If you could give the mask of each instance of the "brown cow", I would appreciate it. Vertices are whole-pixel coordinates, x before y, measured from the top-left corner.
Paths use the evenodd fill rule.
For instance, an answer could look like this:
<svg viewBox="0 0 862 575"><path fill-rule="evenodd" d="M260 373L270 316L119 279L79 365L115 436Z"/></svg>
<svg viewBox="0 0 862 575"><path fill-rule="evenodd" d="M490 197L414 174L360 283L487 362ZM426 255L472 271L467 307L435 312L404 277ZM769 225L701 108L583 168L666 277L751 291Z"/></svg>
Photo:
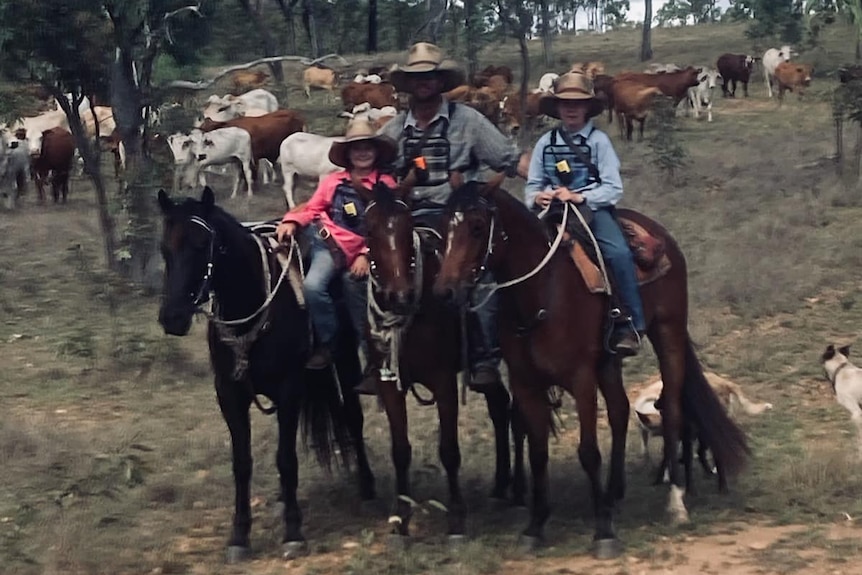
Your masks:
<svg viewBox="0 0 862 575"><path fill-rule="evenodd" d="M280 145L286 137L296 132L305 131L306 126L303 118L295 111L284 109L280 109L265 115L256 117L240 117L224 122L215 122L206 118L198 129L206 132L225 127L237 127L246 130L251 137L252 159L252 168L256 174L258 161L263 157L274 164L278 159Z"/></svg>
<svg viewBox="0 0 862 575"><path fill-rule="evenodd" d="M810 85L813 68L810 64L806 64L789 61L779 63L775 70L774 77L778 84L779 90L778 98L780 104L783 99L785 91L796 91L800 100L804 92L803 88Z"/></svg>
<svg viewBox="0 0 862 575"><path fill-rule="evenodd" d="M496 66L490 65L475 74L472 80L472 85L478 88L488 85L489 79L493 76L502 76L507 84L511 84L513 81L513 71L507 66Z"/></svg>
<svg viewBox="0 0 862 575"><path fill-rule="evenodd" d="M594 80L596 77L605 73L605 66L603 62L597 61L591 61L586 63L578 62L573 63L570 71L583 73Z"/></svg>
<svg viewBox="0 0 862 575"><path fill-rule="evenodd" d="M464 84L454 88L442 95L449 101L460 102L474 108L496 125L499 120L501 107L499 98L494 90L488 86L477 88Z"/></svg>
<svg viewBox="0 0 862 575"><path fill-rule="evenodd" d="M597 98L604 100L608 113L608 122L610 125L613 121L614 105L612 86L614 80L613 76L602 74L598 74L594 79L594 90Z"/></svg>
<svg viewBox="0 0 862 575"><path fill-rule="evenodd" d="M39 203L45 203L44 185L50 181L54 203L58 202L62 196L62 202L66 203L68 192L68 182L74 158L75 144L73 136L65 128L56 127L43 132L41 149L38 156L32 156L32 167L34 179L38 191Z"/></svg>
<svg viewBox="0 0 862 575"><path fill-rule="evenodd" d="M613 100L619 123L621 137L625 137L628 141L632 141L633 125L634 119L639 122L639 141L643 141L644 124L647 113L655 96L663 91L657 86L649 86L630 80L614 80L611 89Z"/></svg>
<svg viewBox="0 0 862 575"><path fill-rule="evenodd" d="M520 127L520 120L521 108L520 93L516 92L508 96L502 101L501 110L501 123L503 127L508 129L509 133L513 135L519 131ZM543 94L541 93L528 93L527 97L525 114L528 125L540 117L539 106L539 101Z"/></svg>
<svg viewBox="0 0 862 575"><path fill-rule="evenodd" d="M654 86L659 88L663 94L667 95L673 99L674 107L678 105L681 100L687 96L688 88L697 86L699 83L698 76L701 72L701 68L695 68L690 66L682 70L674 72L669 72L661 74L653 74L626 72L619 74L614 77L615 81L620 80L624 80L634 82L646 86Z"/></svg>
<svg viewBox="0 0 862 575"><path fill-rule="evenodd" d="M265 71L259 70L254 71L248 70L240 70L235 72L231 76L231 82L233 86L233 91L234 95L239 95L253 89L262 87L270 76Z"/></svg>
<svg viewBox="0 0 862 575"><path fill-rule="evenodd" d="M385 82L376 84L352 82L342 89L341 96L345 111L351 111L356 106L368 101L372 108L382 108L386 106L397 106L398 102L397 95L394 86L390 83Z"/></svg>
<svg viewBox="0 0 862 575"><path fill-rule="evenodd" d="M307 97L310 98L310 94L311 88L323 89L328 91L328 98L334 98L334 91L338 84L338 77L336 72L332 69L320 66L310 66L303 71L303 87Z"/></svg>

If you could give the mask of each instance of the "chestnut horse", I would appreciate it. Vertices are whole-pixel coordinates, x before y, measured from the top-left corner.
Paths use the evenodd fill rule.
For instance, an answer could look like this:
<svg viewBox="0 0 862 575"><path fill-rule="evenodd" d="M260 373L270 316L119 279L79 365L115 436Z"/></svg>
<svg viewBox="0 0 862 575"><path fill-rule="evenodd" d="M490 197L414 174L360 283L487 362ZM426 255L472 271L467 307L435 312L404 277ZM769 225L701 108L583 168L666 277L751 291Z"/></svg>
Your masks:
<svg viewBox="0 0 862 575"><path fill-rule="evenodd" d="M609 303L604 295L592 293L566 251L550 252L546 226L518 200L500 188L501 177L488 185L470 183L453 192L446 210L449 219L446 248L434 291L444 297L463 299L485 265L500 283L499 324L502 350L509 369L510 386L527 425L533 484L531 519L521 538L529 546L539 544L549 512L547 463L550 412L545 393L552 384L567 390L576 400L580 426L579 458L590 482L596 525L594 539L599 553L616 554L620 547L612 526L612 510L624 494L625 441L630 407L622 382L621 361L604 350L603 336ZM664 425L664 460L672 479L668 509L676 521L688 520L683 498L685 490L677 452L685 423L693 422L721 468L730 473L740 470L748 453L745 435L728 416L706 380L687 331L687 276L685 259L673 238L659 224L629 209L617 212L664 242L671 266L665 275L640 287L648 326L647 334L658 356L664 388L660 401ZM597 440L597 388L605 397L612 436L611 462L607 488L603 489L600 481L601 457Z"/></svg>
<svg viewBox="0 0 862 575"><path fill-rule="evenodd" d="M214 312L208 324L207 337L219 406L230 433L235 493L233 524L226 551L229 563L249 557L251 549L249 539L251 524L250 487L252 471L251 435L249 410L253 401L264 413L276 412L279 432L276 459L279 474L284 526L282 552L286 559L305 551L306 545L301 531L302 515L297 499L298 471L296 436L302 417L304 434L310 432L318 460L327 466L337 446L343 456L353 451L358 463L360 495L364 500L374 498L374 479L367 460L362 431L363 416L358 396L350 390L362 378L355 339L349 329L341 330L335 355L338 381L331 370L311 371L304 368L310 350L309 319L286 272L266 272L282 269L274 254L263 245L262 239L215 204L212 191L206 187L200 200L188 198L176 203L160 190L158 200L165 220L161 248L166 263L159 321L167 334L185 336L195 315L213 292ZM274 407L264 410L257 399L258 394L268 397Z"/></svg>
<svg viewBox="0 0 862 575"><path fill-rule="evenodd" d="M410 206L404 201L406 186L394 191L379 183L370 191L354 178L354 185L365 201L366 236L371 264L369 305L372 313L382 315L384 325L393 321L404 332L395 336L392 363L402 385L399 390L396 381L379 381L379 393L389 421L398 495L392 520L394 536L408 536L411 509L409 499L411 492L408 478L411 452L407 429L406 392L419 382L433 394L440 422L439 455L447 474L449 491L448 534L453 540L464 536L466 511L459 483L460 452L458 441L458 397L457 376L461 368L461 328L458 310L433 296L431 288L439 270L439 251L443 248L439 233L430 228L415 228ZM496 469L492 497L505 499L511 480L508 434L510 397L504 386L500 385L484 394L494 428L496 447ZM516 502L524 498L523 464L518 468L517 461L513 488ZM432 236L421 240L420 235Z"/></svg>

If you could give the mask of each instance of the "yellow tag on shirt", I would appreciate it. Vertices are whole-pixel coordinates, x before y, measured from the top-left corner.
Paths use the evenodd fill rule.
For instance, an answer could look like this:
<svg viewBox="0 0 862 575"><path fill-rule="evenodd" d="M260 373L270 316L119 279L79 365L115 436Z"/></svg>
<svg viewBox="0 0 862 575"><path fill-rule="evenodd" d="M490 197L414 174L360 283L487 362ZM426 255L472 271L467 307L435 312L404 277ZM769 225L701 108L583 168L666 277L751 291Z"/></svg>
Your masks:
<svg viewBox="0 0 862 575"><path fill-rule="evenodd" d="M568 162L565 160L561 160L555 164L556 169L560 172L563 173L570 173L571 171Z"/></svg>
<svg viewBox="0 0 862 575"><path fill-rule="evenodd" d="M356 216L358 212L355 203L351 202L344 204L344 211L347 215L352 216Z"/></svg>

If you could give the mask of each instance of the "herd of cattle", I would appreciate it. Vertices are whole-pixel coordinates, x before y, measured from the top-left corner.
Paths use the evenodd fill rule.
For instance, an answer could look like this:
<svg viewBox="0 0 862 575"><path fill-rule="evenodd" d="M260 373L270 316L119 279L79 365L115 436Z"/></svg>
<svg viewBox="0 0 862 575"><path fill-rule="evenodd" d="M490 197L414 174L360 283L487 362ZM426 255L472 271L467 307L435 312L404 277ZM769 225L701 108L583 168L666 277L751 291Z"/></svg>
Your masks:
<svg viewBox="0 0 862 575"><path fill-rule="evenodd" d="M268 77L264 72L236 71L231 78L235 94L209 96L189 133L176 133L167 138L175 163L174 190L192 190L205 184L205 170L217 166L236 166L232 197L238 193L242 179L250 196L254 180L267 183L277 165L281 171L286 200L292 208L295 176L320 178L338 169L326 159L333 138L307 132L306 122L297 111L280 108L276 96L261 87ZM596 94L606 102L609 124L617 117L621 136L631 141L634 121L639 122L639 138L643 138L644 122L657 95L670 97L676 107L683 101L696 118L705 107L708 121L712 121L713 91L720 80L724 96L735 97L738 83L742 83L744 96L748 96L748 84L756 64L760 62L769 98L775 89L780 101L787 90L801 93L811 80L812 66L790 60L795 54L790 46L768 49L760 58L745 54L722 54L717 60L715 68L653 64L641 73L626 71L610 76L601 62L574 63L571 68L593 77ZM13 199L21 192L29 175L36 182L40 201L44 201L44 184L50 180L55 201L66 196L75 147L65 113L58 108L0 127L0 194ZM473 106L508 135L517 133L523 118L532 126L541 120L538 103L543 94L552 90L557 73L544 73L535 89L527 92L522 117L521 92L513 83L513 72L508 66L488 66L464 84L446 93L446 98ZM303 71L303 90L307 99L312 97L312 89L325 91L327 101L332 102L338 89L343 109L338 116L346 118L365 117L380 128L406 106L405 94L399 94L388 80L390 66L361 70L347 83L339 87L339 75L329 67L311 66ZM125 160L110 107L92 105L85 99L78 109L89 137L100 136L116 156L115 164L120 170ZM847 81L858 76L855 70L844 70L840 80Z"/></svg>

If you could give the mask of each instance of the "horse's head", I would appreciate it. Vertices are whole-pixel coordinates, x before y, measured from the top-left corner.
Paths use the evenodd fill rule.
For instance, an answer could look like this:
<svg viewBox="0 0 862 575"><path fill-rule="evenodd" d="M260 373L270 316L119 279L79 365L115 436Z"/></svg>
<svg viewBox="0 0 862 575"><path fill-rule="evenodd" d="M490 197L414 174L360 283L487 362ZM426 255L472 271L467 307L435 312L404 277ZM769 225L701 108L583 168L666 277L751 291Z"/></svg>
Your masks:
<svg viewBox="0 0 862 575"><path fill-rule="evenodd" d="M434 293L442 298L462 304L466 301L470 291L475 285L484 270L492 251L494 228L494 212L493 195L503 182L504 175L500 174L486 184L470 182L454 190L448 202L446 215L448 224L445 251L439 272L434 285Z"/></svg>
<svg viewBox="0 0 862 575"><path fill-rule="evenodd" d="M369 248L370 272L381 303L391 311L397 313L404 312L413 304L416 297L416 291L414 287L415 257L413 241L413 225L410 207L405 200L415 178L407 177L400 187L394 190L379 182L371 189L364 188L358 178L354 178L353 184L366 203L365 222L367 243Z"/></svg>
<svg viewBox="0 0 862 575"><path fill-rule="evenodd" d="M200 200L188 198L181 202L175 202L161 189L158 194L158 200L164 220L161 250L165 263L162 299L159 312L159 322L167 334L185 336L190 328L192 319L199 305L207 299L211 280L215 241L215 231L208 221L213 211L214 197L212 190L206 186Z"/></svg>

